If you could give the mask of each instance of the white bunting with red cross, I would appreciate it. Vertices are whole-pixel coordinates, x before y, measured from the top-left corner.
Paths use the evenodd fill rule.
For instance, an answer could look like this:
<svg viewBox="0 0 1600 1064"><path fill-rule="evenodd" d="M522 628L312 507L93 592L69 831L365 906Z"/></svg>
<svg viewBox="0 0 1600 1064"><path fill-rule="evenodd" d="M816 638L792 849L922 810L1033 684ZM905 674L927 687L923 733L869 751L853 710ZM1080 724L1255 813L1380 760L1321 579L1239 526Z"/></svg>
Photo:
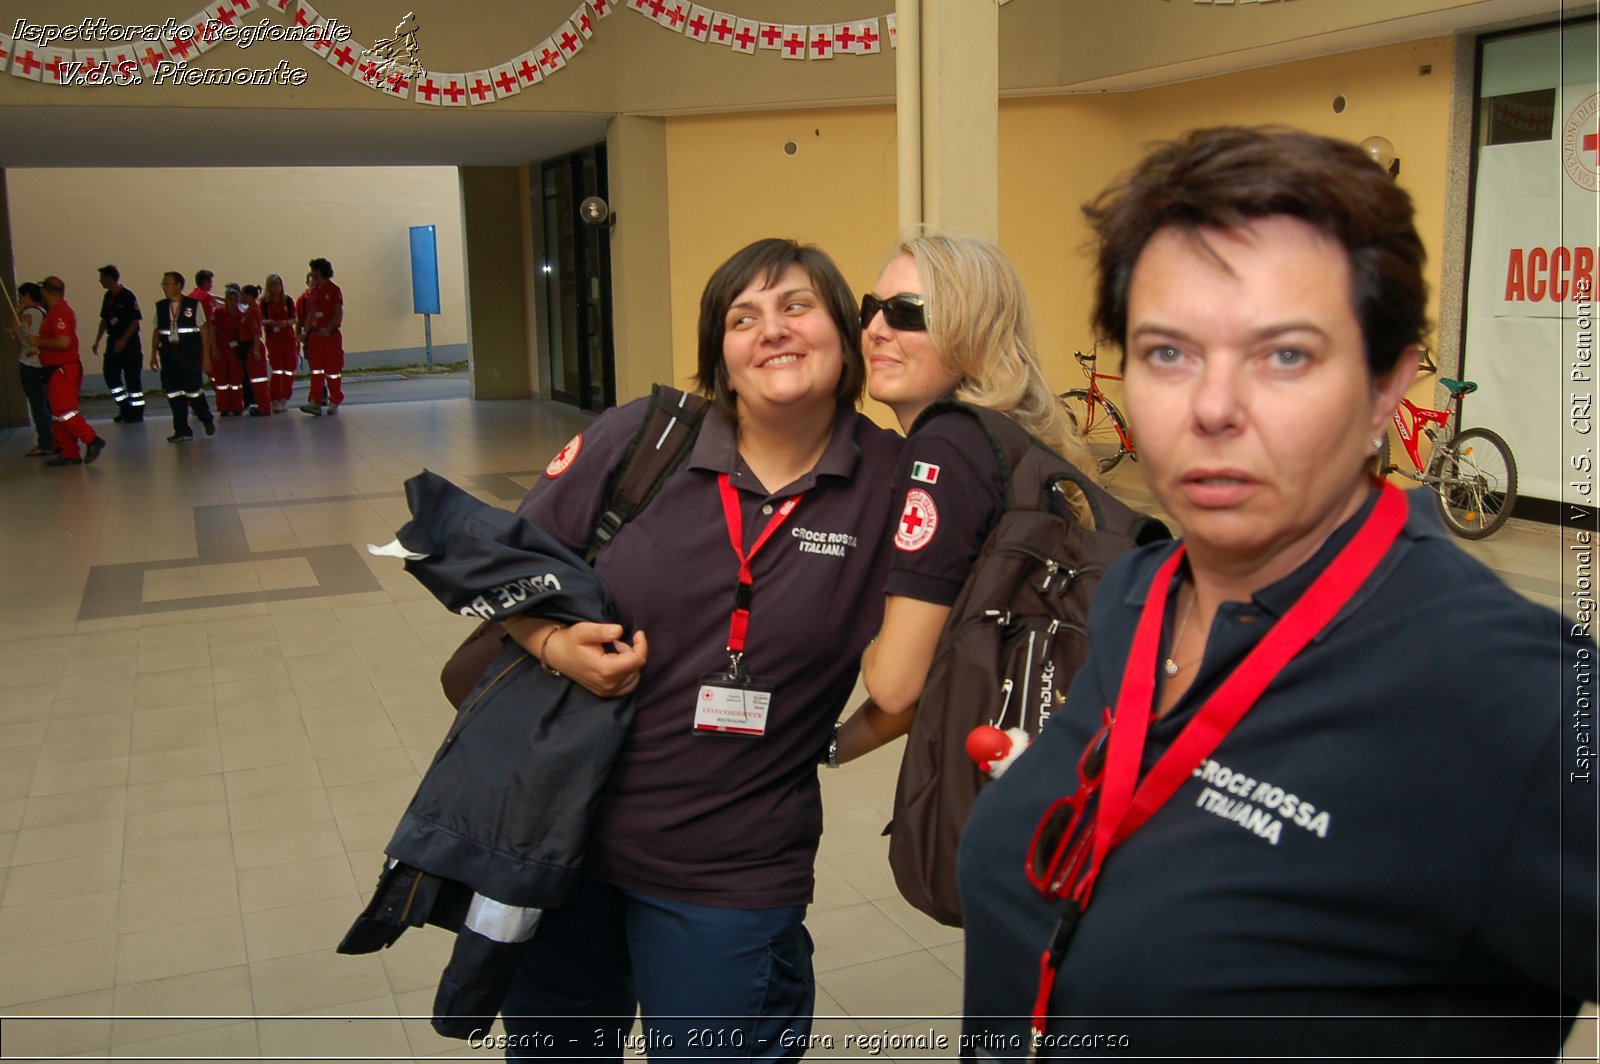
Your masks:
<svg viewBox="0 0 1600 1064"><path fill-rule="evenodd" d="M168 61L168 56L160 41L152 42L148 41L136 46L138 67L141 72L147 75L154 75L161 63ZM16 60L14 63L14 74Z"/></svg>
<svg viewBox="0 0 1600 1064"><path fill-rule="evenodd" d="M858 23L852 22L836 23L833 28L833 45L835 53L854 54L857 38L856 34Z"/></svg>
<svg viewBox="0 0 1600 1064"><path fill-rule="evenodd" d="M401 69L389 73L382 78L377 87L386 94L401 99L411 99L413 80L411 76Z"/></svg>
<svg viewBox="0 0 1600 1064"><path fill-rule="evenodd" d="M832 60L834 53L834 43L835 27L831 24L826 25L813 25L809 27L808 39L810 58L822 60Z"/></svg>
<svg viewBox="0 0 1600 1064"><path fill-rule="evenodd" d="M287 14L294 1L295 0L263 0L265 6L269 7L281 13Z"/></svg>
<svg viewBox="0 0 1600 1064"><path fill-rule="evenodd" d="M660 17L661 24L676 33L684 33L688 18L689 4L681 0L670 0L664 7Z"/></svg>
<svg viewBox="0 0 1600 1064"><path fill-rule="evenodd" d="M51 85L61 85L67 83L73 69L73 54L71 50L46 48L41 50L41 58L43 62L41 83Z"/></svg>
<svg viewBox="0 0 1600 1064"><path fill-rule="evenodd" d="M592 19L585 5L580 5L569 18L569 22L585 40L591 39L594 31Z"/></svg>
<svg viewBox="0 0 1600 1064"><path fill-rule="evenodd" d="M651 0L627 0L629 8L634 11L654 19L655 15L651 9Z"/></svg>
<svg viewBox="0 0 1600 1064"><path fill-rule="evenodd" d="M425 72L416 79L414 91L416 100L434 106L441 106L443 101L442 75L438 75L431 72Z"/></svg>
<svg viewBox="0 0 1600 1064"><path fill-rule="evenodd" d="M202 55L220 42L221 25L215 25L212 12L203 11L193 16L179 27L178 32L180 41L187 35L187 39L194 47L194 55Z"/></svg>
<svg viewBox="0 0 1600 1064"><path fill-rule="evenodd" d="M563 22L552 35L558 49L564 59L569 60L583 48L583 38L569 22Z"/></svg>
<svg viewBox="0 0 1600 1064"><path fill-rule="evenodd" d="M785 26L762 22L759 29L759 47L764 50L782 50Z"/></svg>
<svg viewBox="0 0 1600 1064"><path fill-rule="evenodd" d="M685 36L696 41L703 42L709 40L712 23L716 13L708 8L698 4L691 4L689 11L689 16L684 28Z"/></svg>
<svg viewBox="0 0 1600 1064"><path fill-rule="evenodd" d="M615 5L613 0L589 0L589 6L597 18L605 18L610 15Z"/></svg>
<svg viewBox="0 0 1600 1064"><path fill-rule="evenodd" d="M512 61L510 65L522 89L526 89L542 81L544 75L540 65L538 52L531 49Z"/></svg>
<svg viewBox="0 0 1600 1064"><path fill-rule="evenodd" d="M351 77L371 88L381 89L386 73L376 59L369 57L362 59L350 73Z"/></svg>
<svg viewBox="0 0 1600 1064"><path fill-rule="evenodd" d="M304 46L315 54L325 59L329 57L335 45L333 28L327 22L321 22L314 25L310 30L304 42Z"/></svg>
<svg viewBox="0 0 1600 1064"><path fill-rule="evenodd" d="M732 45L738 22L734 17L721 12L713 12L711 23L708 33L708 39L713 43L728 46Z"/></svg>
<svg viewBox="0 0 1600 1064"><path fill-rule="evenodd" d="M876 17L860 21L857 30L857 54L876 54L880 52L882 40L879 28L879 21Z"/></svg>
<svg viewBox="0 0 1600 1064"><path fill-rule="evenodd" d="M497 98L491 72L487 70L469 72L465 77L469 103L475 106L494 102Z"/></svg>
<svg viewBox="0 0 1600 1064"><path fill-rule="evenodd" d="M781 54L784 59L795 60L803 60L807 58L809 48L808 41L809 26L785 24L782 29Z"/></svg>
<svg viewBox="0 0 1600 1064"><path fill-rule="evenodd" d="M295 27L308 28L320 21L322 17L304 0L299 0L293 20Z"/></svg>
<svg viewBox="0 0 1600 1064"><path fill-rule="evenodd" d="M435 74L441 81L442 106L464 107L469 105L469 96L467 75L462 73Z"/></svg>
<svg viewBox="0 0 1600 1064"><path fill-rule="evenodd" d="M564 67L567 61L557 46L553 37L547 37L534 47L533 51L538 56L537 64L543 75L548 76Z"/></svg>
<svg viewBox="0 0 1600 1064"><path fill-rule="evenodd" d="M41 54L45 49L28 46L20 46L15 49L11 69L13 75L38 82L43 80L43 67L45 59Z"/></svg>
<svg viewBox="0 0 1600 1064"><path fill-rule="evenodd" d="M115 77L129 77L136 71L138 61L137 52L132 47L124 45L107 48L104 52L105 62L110 69L109 74Z"/></svg>
<svg viewBox="0 0 1600 1064"><path fill-rule="evenodd" d="M897 42L896 15L893 11L884 16L886 23L887 33L889 44L891 48L897 48Z"/></svg>
<svg viewBox="0 0 1600 1064"><path fill-rule="evenodd" d="M736 19L734 32L730 40L730 45L733 50L745 54L754 54L759 46L760 36L760 24L754 20L741 19Z"/></svg>
<svg viewBox="0 0 1600 1064"><path fill-rule="evenodd" d="M215 43L220 42L220 31L217 27L230 28L243 22L243 16L249 12L254 5L248 0L220 0L220 2L214 2L209 11L208 20L216 25L208 27L216 37ZM242 11L239 5L243 5Z"/></svg>
<svg viewBox="0 0 1600 1064"><path fill-rule="evenodd" d="M96 49L78 49L73 52L73 70L68 79L69 83L75 85L99 85L109 82L105 51Z"/></svg>
<svg viewBox="0 0 1600 1064"><path fill-rule="evenodd" d="M933 539L938 523L937 508L931 495L923 489L913 488L907 492L906 500L897 527L893 543L900 551L913 552L923 549Z"/></svg>
<svg viewBox="0 0 1600 1064"><path fill-rule="evenodd" d="M12 37L0 32L0 73L6 72L9 66L12 52Z"/></svg>
<svg viewBox="0 0 1600 1064"><path fill-rule="evenodd" d="M327 62L332 66L348 75L353 75L361 60L361 49L359 45L351 41L347 41L333 45L327 55Z"/></svg>
<svg viewBox="0 0 1600 1064"><path fill-rule="evenodd" d="M191 27L180 28L176 35L166 43L167 50L173 60L186 63L199 57L204 52L199 33Z"/></svg>
<svg viewBox="0 0 1600 1064"><path fill-rule="evenodd" d="M504 99L519 94L523 88L516 73L515 66L511 63L505 63L491 68L489 72L489 79L493 88L496 99Z"/></svg>

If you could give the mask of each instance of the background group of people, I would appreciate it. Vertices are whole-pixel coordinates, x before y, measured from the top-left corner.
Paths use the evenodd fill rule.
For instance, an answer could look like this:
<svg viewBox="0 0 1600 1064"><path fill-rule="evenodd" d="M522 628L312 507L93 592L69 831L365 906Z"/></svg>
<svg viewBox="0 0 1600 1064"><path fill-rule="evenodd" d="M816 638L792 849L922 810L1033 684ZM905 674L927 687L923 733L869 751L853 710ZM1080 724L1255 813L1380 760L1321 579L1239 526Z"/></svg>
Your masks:
<svg viewBox="0 0 1600 1064"><path fill-rule="evenodd" d="M203 390L209 375L219 416L264 416L285 411L292 400L295 371L302 348L310 368L310 396L300 409L311 415L336 414L343 397L342 296L327 258L311 259L305 290L297 300L288 296L279 274L268 275L264 287L228 283L220 299L213 293L214 277L210 270L197 271L194 290L184 294L185 276L172 270L163 275L152 333L149 368L158 372L173 418L173 444L192 439L191 412L211 436L216 422ZM19 286L14 331L20 346L20 374L36 429L37 443L26 454L60 466L94 461L105 445L76 408L83 374L74 313L64 299L64 283L53 277ZM101 355L105 382L118 408L114 423L141 423L145 417L144 362L139 333L144 318L137 297L121 283L118 267L109 264L98 271L104 294L92 354Z"/></svg>
<svg viewBox="0 0 1600 1064"><path fill-rule="evenodd" d="M963 1058L1024 1060L1123 1050L1142 1057L1556 1057L1580 1003L1596 996L1596 801L1564 774L1562 673L1595 652L1589 633L1518 596L1454 544L1434 512L1373 476L1391 411L1413 377L1426 325L1423 255L1408 194L1352 144L1296 132L1216 128L1163 145L1086 209L1100 253L1095 325L1124 351L1125 397L1151 491L1184 539L1133 549L1106 572L1089 614L1089 657L1037 740L979 798L961 842L960 895L966 936ZM633 695L636 712L595 813L577 901L542 914L502 1008L509 1059L619 1059L637 1008L657 1057L795 1058L803 1054L816 994L804 918L823 821L817 772L912 729L945 621L1011 490L1006 470L970 419L923 415L946 397L996 410L1093 472L1041 373L1026 296L1005 254L984 240L925 233L896 245L859 310L838 268L817 248L758 240L718 267L701 296L697 385L713 406L686 458L594 559L618 606L617 625L514 617L505 629L542 666L601 696ZM650 400L608 411L553 459L518 511L576 552L586 548ZM893 408L905 439L869 423L856 408L863 391ZM747 715L734 735L705 707L732 701ZM860 668L871 700L836 724ZM817 535L852 545L838 557L799 549ZM1421 647L1406 625L1417 609L1435 621Z"/></svg>

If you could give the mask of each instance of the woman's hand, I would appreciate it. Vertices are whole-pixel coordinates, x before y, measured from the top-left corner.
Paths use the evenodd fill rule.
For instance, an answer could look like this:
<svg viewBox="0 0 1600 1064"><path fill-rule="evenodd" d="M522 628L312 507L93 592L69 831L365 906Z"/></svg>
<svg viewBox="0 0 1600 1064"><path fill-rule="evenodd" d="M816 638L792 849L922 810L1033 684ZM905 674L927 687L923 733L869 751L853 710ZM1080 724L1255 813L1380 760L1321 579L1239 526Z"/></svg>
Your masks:
<svg viewBox="0 0 1600 1064"><path fill-rule="evenodd" d="M546 666L573 680L599 697L617 697L633 692L648 657L646 636L637 630L631 643L622 642L623 629L620 625L589 622L580 622L564 627L543 618L510 618L504 623L508 633L526 650Z"/></svg>

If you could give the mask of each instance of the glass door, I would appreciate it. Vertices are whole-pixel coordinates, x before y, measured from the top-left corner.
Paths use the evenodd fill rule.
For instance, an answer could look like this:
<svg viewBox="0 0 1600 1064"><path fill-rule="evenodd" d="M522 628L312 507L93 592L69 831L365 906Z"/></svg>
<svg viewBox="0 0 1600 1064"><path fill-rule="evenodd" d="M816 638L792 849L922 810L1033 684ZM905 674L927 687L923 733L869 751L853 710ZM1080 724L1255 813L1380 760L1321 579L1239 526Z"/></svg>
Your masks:
<svg viewBox="0 0 1600 1064"><path fill-rule="evenodd" d="M612 330L609 227L589 224L581 219L578 207L587 196L607 197L605 145L600 144L542 164L535 215L541 222L535 245L540 248L545 297L544 342L549 398L597 412L615 404L614 342Z"/></svg>

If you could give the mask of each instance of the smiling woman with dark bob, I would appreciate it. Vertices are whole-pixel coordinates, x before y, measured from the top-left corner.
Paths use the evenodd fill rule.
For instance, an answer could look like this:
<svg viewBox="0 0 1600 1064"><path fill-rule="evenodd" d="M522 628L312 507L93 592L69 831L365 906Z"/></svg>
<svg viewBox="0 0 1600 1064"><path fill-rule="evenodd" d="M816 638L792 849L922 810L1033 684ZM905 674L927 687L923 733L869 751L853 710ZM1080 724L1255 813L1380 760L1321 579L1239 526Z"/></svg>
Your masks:
<svg viewBox="0 0 1600 1064"><path fill-rule="evenodd" d="M1556 1057L1579 1003L1596 995L1596 808L1593 787L1574 785L1563 680L1596 650L1587 633L1517 595L1453 544L1431 506L1374 479L1371 460L1397 402L1414 377L1425 321L1424 255L1408 195L1353 145L1300 132L1213 128L1160 146L1086 211L1098 241L1097 328L1123 346L1127 406L1152 494L1183 530L1182 541L1139 549L1107 572L1090 615L1092 656L1037 742L978 800L961 845L968 1053L1004 1057L1026 1053L1030 1012L1045 1057L1118 1052L1160 1057Z"/></svg>

